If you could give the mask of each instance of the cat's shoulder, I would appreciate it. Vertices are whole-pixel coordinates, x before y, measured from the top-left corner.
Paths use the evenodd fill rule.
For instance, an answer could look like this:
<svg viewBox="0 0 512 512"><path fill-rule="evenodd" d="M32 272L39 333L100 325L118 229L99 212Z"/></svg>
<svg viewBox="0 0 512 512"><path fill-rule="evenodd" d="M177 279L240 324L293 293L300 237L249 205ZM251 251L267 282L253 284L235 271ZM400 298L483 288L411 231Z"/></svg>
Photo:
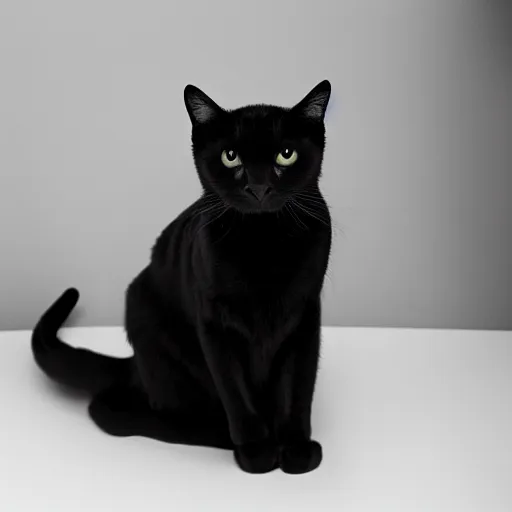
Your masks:
<svg viewBox="0 0 512 512"><path fill-rule="evenodd" d="M184 210L165 227L157 237L152 249L152 259L160 260L165 258L169 245L178 238L182 238L180 236L194 218L197 217L203 204L202 198L200 198Z"/></svg>

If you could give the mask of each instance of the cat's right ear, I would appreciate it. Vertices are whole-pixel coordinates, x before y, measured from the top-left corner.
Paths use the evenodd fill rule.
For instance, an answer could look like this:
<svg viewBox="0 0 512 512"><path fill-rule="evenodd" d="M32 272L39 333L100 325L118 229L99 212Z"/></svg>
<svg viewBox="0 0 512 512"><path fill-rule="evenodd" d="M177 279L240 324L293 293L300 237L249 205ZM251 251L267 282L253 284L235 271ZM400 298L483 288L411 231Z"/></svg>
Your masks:
<svg viewBox="0 0 512 512"><path fill-rule="evenodd" d="M328 104L331 92L331 85L328 80L324 80L312 89L292 110L293 110L303 117L313 121L318 121L322 122L324 118L326 109Z"/></svg>
<svg viewBox="0 0 512 512"><path fill-rule="evenodd" d="M208 96L198 88L192 85L186 85L184 92L184 97L187 110L193 125L195 126L210 122L211 121L224 112L224 110L219 106Z"/></svg>

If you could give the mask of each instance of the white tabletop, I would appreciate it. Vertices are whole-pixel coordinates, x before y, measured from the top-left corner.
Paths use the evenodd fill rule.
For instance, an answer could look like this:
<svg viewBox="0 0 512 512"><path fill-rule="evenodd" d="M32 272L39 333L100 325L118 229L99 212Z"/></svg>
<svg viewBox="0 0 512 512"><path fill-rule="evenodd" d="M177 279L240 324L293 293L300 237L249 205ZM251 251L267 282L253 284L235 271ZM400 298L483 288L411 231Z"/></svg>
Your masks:
<svg viewBox="0 0 512 512"><path fill-rule="evenodd" d="M228 451L165 444L142 438L112 438L99 431L86 415L87 399L60 388L45 378L32 361L28 332L0 332L0 512L33 511L109 511L243 511L332 510L347 512L510 512L512 508L512 332L494 332L326 328L314 410L314 435L324 446L324 461L318 470L303 476L284 475L279 470L265 475L248 475L238 469ZM74 345L85 346L116 355L130 354L121 328L79 328L62 330L62 337Z"/></svg>

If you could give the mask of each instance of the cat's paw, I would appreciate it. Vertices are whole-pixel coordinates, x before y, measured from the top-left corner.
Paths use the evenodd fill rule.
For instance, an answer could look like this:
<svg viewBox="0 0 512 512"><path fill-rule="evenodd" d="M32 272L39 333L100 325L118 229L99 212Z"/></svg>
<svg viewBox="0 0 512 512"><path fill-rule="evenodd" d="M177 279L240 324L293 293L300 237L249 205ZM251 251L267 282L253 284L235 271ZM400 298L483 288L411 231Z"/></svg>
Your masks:
<svg viewBox="0 0 512 512"><path fill-rule="evenodd" d="M274 444L267 442L253 442L242 445L236 446L234 450L235 459L240 468L244 471L249 473L258 474L270 472L278 467L278 449Z"/></svg>
<svg viewBox="0 0 512 512"><path fill-rule="evenodd" d="M300 474L312 471L318 467L322 460L322 446L316 441L307 440L291 445L286 445L281 448L280 459L280 466L283 472L290 474Z"/></svg>

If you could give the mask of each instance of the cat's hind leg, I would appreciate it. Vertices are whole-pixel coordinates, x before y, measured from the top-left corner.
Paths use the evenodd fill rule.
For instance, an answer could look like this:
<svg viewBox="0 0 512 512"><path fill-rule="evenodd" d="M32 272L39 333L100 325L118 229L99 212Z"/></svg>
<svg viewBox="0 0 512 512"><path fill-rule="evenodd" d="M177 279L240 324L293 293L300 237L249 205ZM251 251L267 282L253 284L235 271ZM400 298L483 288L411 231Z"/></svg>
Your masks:
<svg viewBox="0 0 512 512"><path fill-rule="evenodd" d="M156 411L152 409L143 391L136 388L123 386L109 388L97 394L93 399L89 407L89 414L99 428L110 435L119 436L142 436L169 443L206 446L227 449L233 448L229 433L227 421L219 414L175 410L163 411Z"/></svg>

